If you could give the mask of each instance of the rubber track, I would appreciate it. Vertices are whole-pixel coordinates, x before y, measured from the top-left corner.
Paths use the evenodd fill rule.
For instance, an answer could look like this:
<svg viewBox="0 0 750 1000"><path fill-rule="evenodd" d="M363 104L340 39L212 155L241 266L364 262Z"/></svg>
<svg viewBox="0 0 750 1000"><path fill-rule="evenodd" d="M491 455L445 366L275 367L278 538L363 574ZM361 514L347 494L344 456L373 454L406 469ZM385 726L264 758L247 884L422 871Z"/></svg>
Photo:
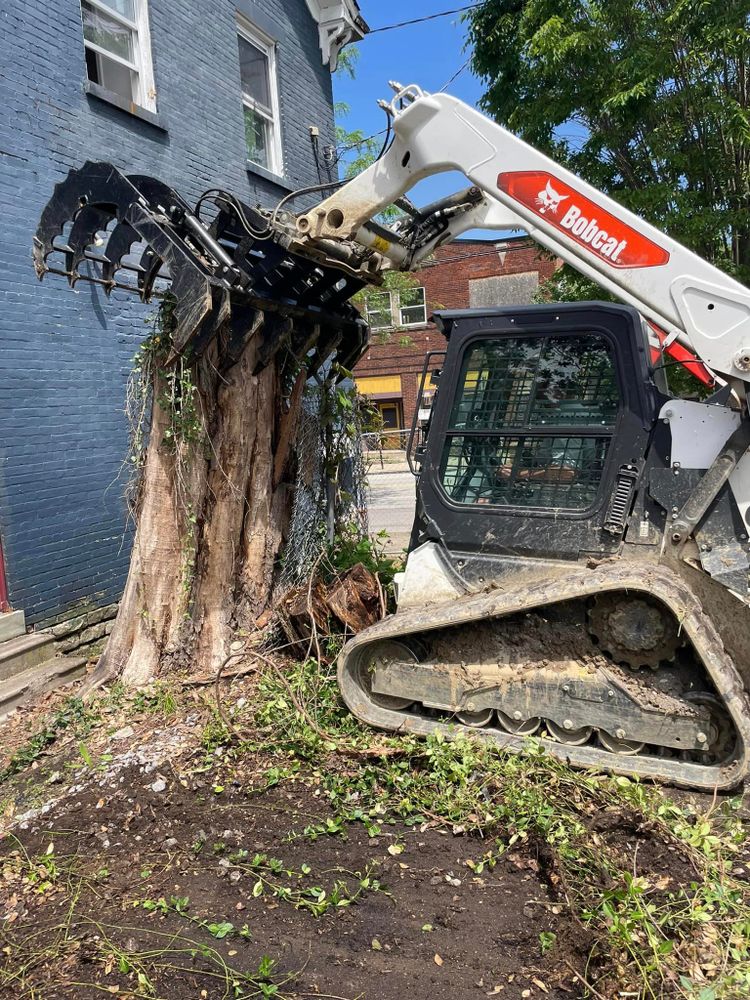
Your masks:
<svg viewBox="0 0 750 1000"><path fill-rule="evenodd" d="M738 735L733 760L715 766L649 756L623 756L588 744L578 747L543 740L548 753L574 766L648 778L685 787L718 790L734 788L746 777L750 768L750 704L738 672L725 651L720 636L695 594L677 574L664 565L645 565L619 561L590 569L567 567L562 577L515 585L507 590L457 598L449 603L399 612L358 635L345 646L338 660L338 681L346 705L358 719L380 729L426 735L439 732L449 738L461 733L522 752L526 740L500 730L470 728L457 722L449 724L406 712L386 709L375 704L357 680L359 662L370 644L383 639L404 639L438 629L539 609L547 605L613 591L648 594L664 603L672 611L723 701Z"/></svg>

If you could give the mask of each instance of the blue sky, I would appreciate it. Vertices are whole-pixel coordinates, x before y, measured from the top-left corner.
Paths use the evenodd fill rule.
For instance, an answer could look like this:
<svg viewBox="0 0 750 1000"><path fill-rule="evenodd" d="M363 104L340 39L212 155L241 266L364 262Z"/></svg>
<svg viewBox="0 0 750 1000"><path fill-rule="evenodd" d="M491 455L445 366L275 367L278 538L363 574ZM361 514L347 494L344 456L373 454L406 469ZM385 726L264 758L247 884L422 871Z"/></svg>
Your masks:
<svg viewBox="0 0 750 1000"><path fill-rule="evenodd" d="M385 116L375 102L381 98L390 100L393 95L387 83L392 79L404 84L417 83L426 90L438 92L462 66L470 53L466 48L466 26L459 13L427 22L367 36L357 46L360 54L354 81L340 73L334 77L335 99L350 105L351 112L341 123L348 129L361 129L369 136L385 126ZM371 29L465 6L470 0L359 0L360 9ZM458 174L442 174L423 182L418 187L415 200L423 204L466 186ZM475 106L482 94L482 82L467 67L448 88L448 92Z"/></svg>

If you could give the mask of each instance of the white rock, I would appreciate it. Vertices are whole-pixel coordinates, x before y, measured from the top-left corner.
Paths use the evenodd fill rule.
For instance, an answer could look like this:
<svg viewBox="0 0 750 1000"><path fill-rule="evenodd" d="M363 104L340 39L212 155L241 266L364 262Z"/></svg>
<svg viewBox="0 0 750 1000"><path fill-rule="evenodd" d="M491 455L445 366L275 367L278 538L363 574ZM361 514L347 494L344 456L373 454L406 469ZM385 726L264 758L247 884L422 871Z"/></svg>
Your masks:
<svg viewBox="0 0 750 1000"><path fill-rule="evenodd" d="M134 730L133 727L128 725L113 733L110 737L111 740L123 740L131 738L134 734Z"/></svg>

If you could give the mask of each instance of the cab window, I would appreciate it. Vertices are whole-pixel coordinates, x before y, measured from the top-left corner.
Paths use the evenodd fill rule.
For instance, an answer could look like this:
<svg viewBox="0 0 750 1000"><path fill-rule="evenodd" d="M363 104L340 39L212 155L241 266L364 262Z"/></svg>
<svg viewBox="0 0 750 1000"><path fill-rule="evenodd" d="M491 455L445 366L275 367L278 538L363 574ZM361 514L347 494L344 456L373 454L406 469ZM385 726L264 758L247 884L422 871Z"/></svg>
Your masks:
<svg viewBox="0 0 750 1000"><path fill-rule="evenodd" d="M466 349L441 464L441 482L447 494L455 503L585 510L595 503L612 439L620 401L610 343L601 335L584 333L571 336L500 338L475 342Z"/></svg>

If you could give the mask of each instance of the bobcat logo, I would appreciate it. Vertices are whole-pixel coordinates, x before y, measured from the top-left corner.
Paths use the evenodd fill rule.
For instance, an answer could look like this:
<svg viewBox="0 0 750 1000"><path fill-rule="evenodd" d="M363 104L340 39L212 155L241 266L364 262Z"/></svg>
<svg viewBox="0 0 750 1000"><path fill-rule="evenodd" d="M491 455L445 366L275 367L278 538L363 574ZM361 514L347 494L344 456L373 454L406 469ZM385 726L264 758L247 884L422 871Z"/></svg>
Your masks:
<svg viewBox="0 0 750 1000"><path fill-rule="evenodd" d="M545 189L539 192L535 200L540 209L540 214L546 214L548 211L553 214L557 214L560 205L562 201L566 200L571 196L562 195L555 191L548 180Z"/></svg>

